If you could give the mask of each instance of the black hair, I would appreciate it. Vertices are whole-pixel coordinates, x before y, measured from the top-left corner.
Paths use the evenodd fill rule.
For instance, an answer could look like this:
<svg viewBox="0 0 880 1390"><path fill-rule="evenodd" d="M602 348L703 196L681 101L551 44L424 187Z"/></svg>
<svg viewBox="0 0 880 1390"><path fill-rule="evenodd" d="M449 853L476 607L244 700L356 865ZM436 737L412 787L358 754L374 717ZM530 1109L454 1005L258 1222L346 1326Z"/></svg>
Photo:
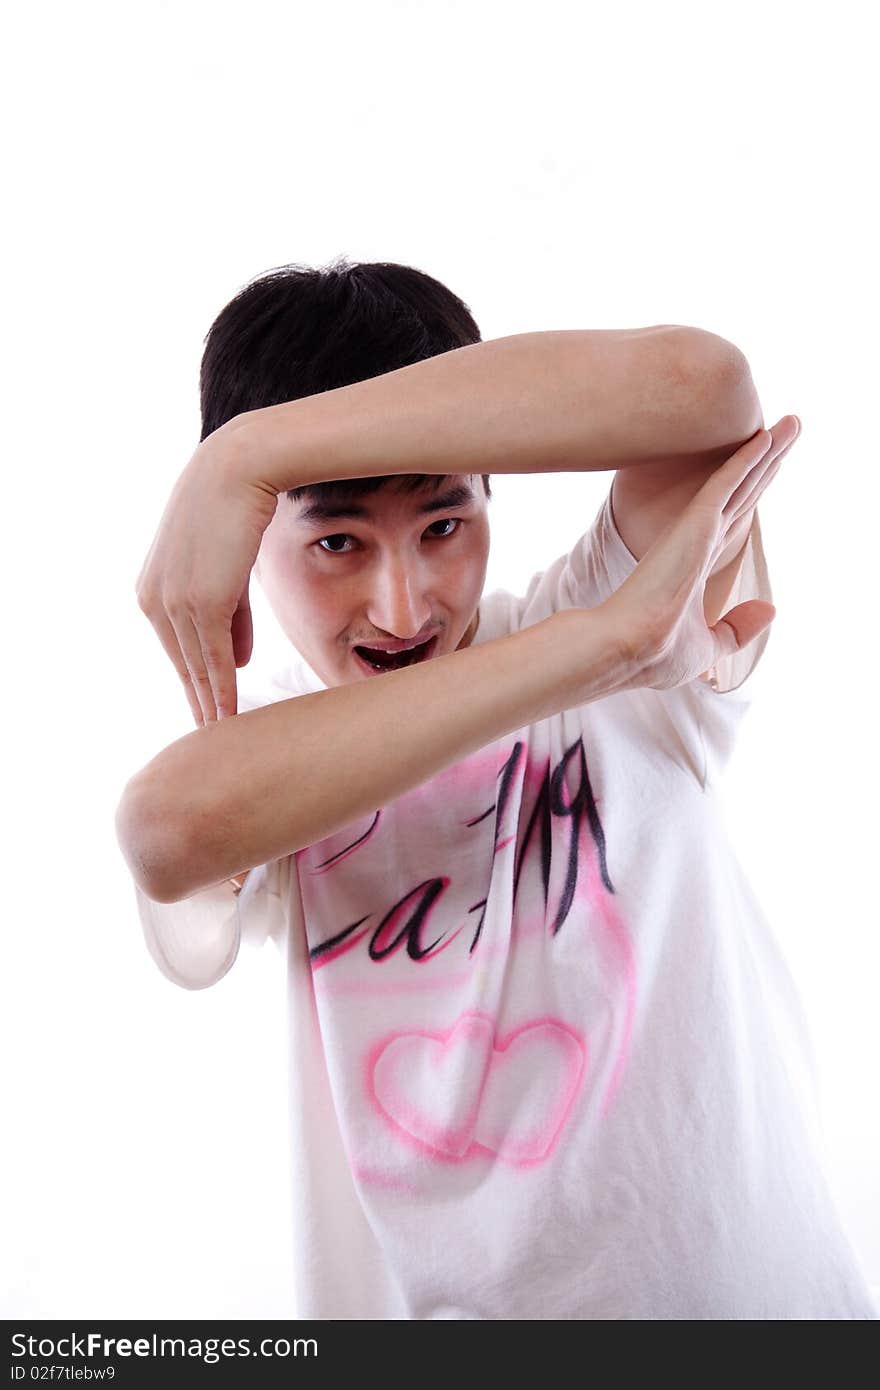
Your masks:
<svg viewBox="0 0 880 1390"><path fill-rule="evenodd" d="M341 256L323 269L287 265L264 272L246 284L218 314L206 337L200 372L202 440L236 415L359 382L481 340L480 331L467 305L438 280L413 267L392 263L352 263ZM286 490L288 499L332 500L344 491L346 496L368 495L392 483L404 494L436 490L451 478L436 474L396 474L364 478L332 480ZM491 494L488 474L482 478L487 499Z"/></svg>

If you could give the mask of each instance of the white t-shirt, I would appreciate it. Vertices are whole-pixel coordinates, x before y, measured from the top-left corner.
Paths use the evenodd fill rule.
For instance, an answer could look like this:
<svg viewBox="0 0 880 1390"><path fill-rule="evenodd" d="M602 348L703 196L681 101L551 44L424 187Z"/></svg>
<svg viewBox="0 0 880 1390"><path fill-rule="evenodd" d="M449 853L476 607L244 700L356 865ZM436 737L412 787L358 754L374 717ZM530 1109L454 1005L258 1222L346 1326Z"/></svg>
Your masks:
<svg viewBox="0 0 880 1390"><path fill-rule="evenodd" d="M277 944L288 980L292 1180L300 1317L334 1319L873 1319L879 1316L826 1184L810 1040L790 972L728 840L715 791L755 684L750 672L767 643L768 633L718 666L717 690L701 679L667 693L646 689L612 695L508 734L416 789L308 848L252 871L238 899L228 883L165 906L137 895L148 947L166 976L189 989L210 986L234 964L241 941ZM609 494L589 531L519 596L497 590L482 599L476 643L528 626L565 607L595 607L619 587L637 564L615 527ZM264 687L239 694L241 710L326 687L297 653ZM736 589L728 605L771 594L757 515Z"/></svg>

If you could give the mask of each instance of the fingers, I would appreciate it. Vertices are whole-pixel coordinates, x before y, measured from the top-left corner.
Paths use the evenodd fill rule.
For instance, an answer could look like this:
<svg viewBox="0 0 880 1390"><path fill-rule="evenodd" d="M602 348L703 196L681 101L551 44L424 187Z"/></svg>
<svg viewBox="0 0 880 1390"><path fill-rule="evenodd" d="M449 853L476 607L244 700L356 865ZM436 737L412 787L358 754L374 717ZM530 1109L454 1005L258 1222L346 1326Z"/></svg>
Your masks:
<svg viewBox="0 0 880 1390"><path fill-rule="evenodd" d="M235 661L231 631L216 625L211 629L196 626L196 619L188 609L169 615L185 664L187 675L182 677L193 689L200 705L206 724L235 713L236 705L235 676Z"/></svg>
<svg viewBox="0 0 880 1390"><path fill-rule="evenodd" d="M722 506L726 509L737 490L760 470L766 466L771 456L774 441L772 431L763 428L736 451L716 473L713 477L722 482L727 492Z"/></svg>
<svg viewBox="0 0 880 1390"><path fill-rule="evenodd" d="M800 423L795 415L783 416L770 430L761 430L743 445L711 476L706 485L706 500L715 505L720 504L725 517L739 508L743 498L748 496L782 448L787 448L797 438Z"/></svg>
<svg viewBox="0 0 880 1390"><path fill-rule="evenodd" d="M185 608L169 611L160 607L147 613L168 656L182 682L196 723L199 727L236 713L235 660L231 633L219 628L212 637L196 628L192 615Z"/></svg>
<svg viewBox="0 0 880 1390"><path fill-rule="evenodd" d="M776 615L776 606L764 600L749 600L734 607L710 629L716 642L715 665L724 657L742 649L757 638L772 622Z"/></svg>
<svg viewBox="0 0 880 1390"><path fill-rule="evenodd" d="M241 667L248 664L252 656L254 633L248 590L245 588L232 619L231 632L235 668ZM232 694L235 695L235 685L233 681ZM236 713L234 708L231 712Z"/></svg>
<svg viewBox="0 0 880 1390"><path fill-rule="evenodd" d="M138 591L139 605L152 624L183 685L196 724L200 726L235 714L237 710L236 664L246 665L252 655L253 629L250 607L245 594L232 621L238 626L233 640L232 622L227 626L221 617L211 629L204 625L197 627L197 616L189 605L171 606Z"/></svg>
<svg viewBox="0 0 880 1390"><path fill-rule="evenodd" d="M195 693L201 708L205 723L213 722L217 719L216 707L210 674L206 667L199 634L189 613L184 612L170 615L170 619L183 655L187 671L187 677Z"/></svg>
<svg viewBox="0 0 880 1390"><path fill-rule="evenodd" d="M759 478L753 482L749 479L752 484L748 491L731 513L729 525L734 526L739 519L746 513L752 511L763 493L775 477L791 445L776 455L771 457L771 461Z"/></svg>
<svg viewBox="0 0 880 1390"><path fill-rule="evenodd" d="M215 622L214 627L210 630L202 628L197 631L218 721L236 713L236 685L235 674L236 658L231 626L219 625Z"/></svg>
<svg viewBox="0 0 880 1390"><path fill-rule="evenodd" d="M166 652L183 684L193 717L197 726L202 727L207 721L199 698L193 683L187 663L182 651L177 630L163 611L160 613L148 615Z"/></svg>
<svg viewBox="0 0 880 1390"><path fill-rule="evenodd" d="M742 515L753 509L762 494L776 475L783 460L799 436L800 431L796 416L785 417L773 427L774 442L764 456L748 473L731 495L723 511L728 527L732 527Z"/></svg>

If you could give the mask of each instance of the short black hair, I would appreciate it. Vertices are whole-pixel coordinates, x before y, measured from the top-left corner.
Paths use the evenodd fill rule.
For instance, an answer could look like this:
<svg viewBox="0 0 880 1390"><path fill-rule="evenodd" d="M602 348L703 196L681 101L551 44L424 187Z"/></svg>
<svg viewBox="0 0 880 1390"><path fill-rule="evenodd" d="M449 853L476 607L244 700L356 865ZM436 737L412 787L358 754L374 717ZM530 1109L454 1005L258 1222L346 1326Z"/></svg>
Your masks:
<svg viewBox="0 0 880 1390"><path fill-rule="evenodd" d="M218 314L206 337L200 372L202 440L236 415L366 380L445 352L482 341L480 331L467 305L438 280L411 266L385 262L358 263L339 256L326 267L317 269L291 264L266 271L248 282ZM328 502L344 490L348 497L367 495L393 483L404 494L436 490L456 475L398 474L354 479L332 480L286 490L291 502L306 497ZM483 475L486 498L491 496L489 475Z"/></svg>

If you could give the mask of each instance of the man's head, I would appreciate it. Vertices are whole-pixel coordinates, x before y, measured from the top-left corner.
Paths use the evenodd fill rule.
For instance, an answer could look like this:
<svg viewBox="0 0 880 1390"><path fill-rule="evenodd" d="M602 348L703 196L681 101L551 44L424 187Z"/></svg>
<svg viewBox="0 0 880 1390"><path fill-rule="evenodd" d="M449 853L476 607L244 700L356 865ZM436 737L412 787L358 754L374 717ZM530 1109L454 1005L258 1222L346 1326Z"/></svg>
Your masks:
<svg viewBox="0 0 880 1390"><path fill-rule="evenodd" d="M398 474L327 482L283 493L262 541L255 572L282 630L327 685L345 684L373 673L354 648L430 641L427 657L443 655L473 640L489 554L489 475ZM246 285L219 314L207 336L200 377L203 438L240 413L352 384L481 340L479 330L466 305L438 281L410 267L389 263L349 264L342 259L323 271L291 266L270 271Z"/></svg>

